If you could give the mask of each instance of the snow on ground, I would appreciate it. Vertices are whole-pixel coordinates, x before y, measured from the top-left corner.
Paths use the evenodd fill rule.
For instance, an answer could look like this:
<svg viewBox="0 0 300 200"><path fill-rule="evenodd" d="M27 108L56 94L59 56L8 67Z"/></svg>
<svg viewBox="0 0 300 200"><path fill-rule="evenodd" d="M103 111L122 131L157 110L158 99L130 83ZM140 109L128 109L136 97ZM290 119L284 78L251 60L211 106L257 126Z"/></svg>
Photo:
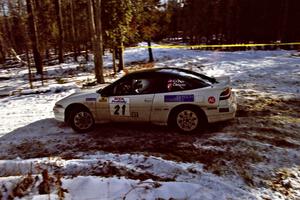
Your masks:
<svg viewBox="0 0 300 200"><path fill-rule="evenodd" d="M232 181L204 172L201 164L183 163L179 163L171 161L167 161L160 158L151 156L147 157L135 154L127 154L119 155L113 154L99 153L95 155L83 156L82 159L75 159L67 160L56 158L31 159L29 160L13 160L0 162L1 173L6 172L2 176L7 176L17 174L21 174L25 176L29 173L36 174L46 169L50 172L60 173L64 174L66 178L62 179L62 188L69 190L68 199L99 199L100 196L104 199L121 199L125 197L128 199L152 199L159 198L168 199L172 198L179 199L217 199L240 198L255 199L256 195L239 188L239 184L232 185ZM123 178L118 178L113 175L123 175ZM94 174L101 175L101 177L92 176ZM114 166L114 172L109 170Z"/></svg>
<svg viewBox="0 0 300 200"><path fill-rule="evenodd" d="M200 51L185 49L159 49L153 49L156 61L153 67L180 67L204 73L211 76L230 75L233 86L238 95L239 108L236 119L230 122L212 125L206 132L187 136L175 133L164 127L138 125L128 124L110 124L99 126L96 131L88 134L76 134L67 126L53 119L52 107L56 101L78 90L84 82L93 79L93 63L69 63L45 67L47 80L43 87L39 81L34 82L35 89L29 89L27 68L8 68L0 70L0 101L1 114L0 135L0 195L5 199L14 196L37 199L57 199L63 194L66 199L217 199L300 199L300 193L300 80L300 58L292 51L246 51L236 52ZM148 50L141 48L130 48L125 51L125 60L129 70L152 66L140 64L148 60ZM106 81L110 82L115 79L111 75L111 57L107 54L104 58ZM39 195L39 189L46 182L52 195ZM50 175L41 177L45 170Z"/></svg>

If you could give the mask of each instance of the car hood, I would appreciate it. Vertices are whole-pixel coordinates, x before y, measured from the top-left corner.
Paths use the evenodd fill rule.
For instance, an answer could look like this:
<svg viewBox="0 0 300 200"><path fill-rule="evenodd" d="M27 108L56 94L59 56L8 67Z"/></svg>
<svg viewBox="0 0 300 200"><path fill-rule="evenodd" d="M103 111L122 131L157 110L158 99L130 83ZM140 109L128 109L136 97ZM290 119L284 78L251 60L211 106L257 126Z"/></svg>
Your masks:
<svg viewBox="0 0 300 200"><path fill-rule="evenodd" d="M82 98L94 96L95 93L96 95L96 92L79 92L77 93L77 92L70 95L67 97L65 98Z"/></svg>
<svg viewBox="0 0 300 200"><path fill-rule="evenodd" d="M72 94L60 100L55 104L58 104L64 106L64 107L72 103L92 102L94 101L94 103L99 95L100 94L96 93L97 90L93 89L95 90L85 90L78 92Z"/></svg>

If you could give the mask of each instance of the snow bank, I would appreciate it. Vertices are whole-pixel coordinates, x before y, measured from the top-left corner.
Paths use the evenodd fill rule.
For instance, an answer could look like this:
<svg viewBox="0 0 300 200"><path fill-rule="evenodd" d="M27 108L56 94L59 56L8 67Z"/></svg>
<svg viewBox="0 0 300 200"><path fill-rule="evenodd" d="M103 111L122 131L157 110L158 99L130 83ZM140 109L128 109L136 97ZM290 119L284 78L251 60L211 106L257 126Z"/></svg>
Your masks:
<svg viewBox="0 0 300 200"><path fill-rule="evenodd" d="M242 188L233 181L227 180L212 174L204 172L200 164L184 163L179 163L171 161L167 161L153 156L147 157L140 155L134 155L126 154L122 155L114 154L102 154L84 156L84 159L76 159L66 160L59 158L50 158L22 160L14 160L0 161L0 171L7 173L0 176L11 176L14 174L21 174L26 175L27 173L36 174L40 171L47 169L51 173L61 173L64 177L62 180L62 187L68 190L67 199L99 199L99 197L106 199L122 199L126 197L126 199L155 199L159 198L168 199L172 198L177 199L219 199L238 198L257 199L247 188ZM137 174L137 179L133 179L122 177L112 177L106 178L95 176L77 176L73 178L70 176L73 176L81 171L85 172L94 170L105 162L112 162L112 165L119 167L122 165L126 170L133 171L142 171L156 175L158 177L172 176L175 180L166 182L151 180L140 180ZM5 179L0 179L0 185L3 180L7 186L10 178ZM33 193L30 196L38 195Z"/></svg>

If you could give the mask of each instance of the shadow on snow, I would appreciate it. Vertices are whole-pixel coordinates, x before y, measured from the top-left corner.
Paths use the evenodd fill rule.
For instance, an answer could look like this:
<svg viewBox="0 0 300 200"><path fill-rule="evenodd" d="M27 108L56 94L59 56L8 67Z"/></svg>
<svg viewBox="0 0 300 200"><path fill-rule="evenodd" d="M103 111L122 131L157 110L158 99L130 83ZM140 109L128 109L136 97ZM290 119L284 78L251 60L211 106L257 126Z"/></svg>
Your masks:
<svg viewBox="0 0 300 200"><path fill-rule="evenodd" d="M73 132L72 129L52 118L34 122L23 127L16 129L0 138L0 159L12 159L18 157L25 158L29 158L50 156L73 157L80 152L87 153L92 153L98 151L103 151L117 153L136 153L140 152L147 154L161 156L165 155L171 159L185 160L189 160L194 157L188 158L185 154L191 151L197 151L193 144L197 140L206 139L215 135L217 131L221 130L225 125L224 123L219 124L215 124L203 131L188 135L178 133L165 126L158 126L150 124L128 123L109 123L96 125L95 130L89 133L82 134Z"/></svg>

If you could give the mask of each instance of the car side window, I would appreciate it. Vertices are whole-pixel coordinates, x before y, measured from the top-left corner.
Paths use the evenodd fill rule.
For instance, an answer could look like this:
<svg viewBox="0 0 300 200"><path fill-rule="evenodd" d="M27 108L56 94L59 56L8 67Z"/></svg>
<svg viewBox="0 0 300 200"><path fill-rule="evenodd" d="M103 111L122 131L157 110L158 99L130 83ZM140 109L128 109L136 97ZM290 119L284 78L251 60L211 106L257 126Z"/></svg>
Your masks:
<svg viewBox="0 0 300 200"><path fill-rule="evenodd" d="M148 94L155 93L156 89L156 83L154 79L152 78L129 78L131 79L124 80L116 85L113 90L113 95L119 96L126 95L131 95Z"/></svg>
<svg viewBox="0 0 300 200"><path fill-rule="evenodd" d="M166 87L168 92L172 92L186 90L192 89L192 88L191 84L190 84L184 80L177 78L169 78L167 82L167 86Z"/></svg>
<svg viewBox="0 0 300 200"><path fill-rule="evenodd" d="M121 96L122 95L132 95L133 93L132 83L132 79L128 79L130 80L126 80L119 83L115 86L113 91L113 95Z"/></svg>
<svg viewBox="0 0 300 200"><path fill-rule="evenodd" d="M135 94L148 94L155 93L155 88L156 84L154 80L155 79L147 78L141 78L137 79L134 79L132 84L133 88Z"/></svg>

